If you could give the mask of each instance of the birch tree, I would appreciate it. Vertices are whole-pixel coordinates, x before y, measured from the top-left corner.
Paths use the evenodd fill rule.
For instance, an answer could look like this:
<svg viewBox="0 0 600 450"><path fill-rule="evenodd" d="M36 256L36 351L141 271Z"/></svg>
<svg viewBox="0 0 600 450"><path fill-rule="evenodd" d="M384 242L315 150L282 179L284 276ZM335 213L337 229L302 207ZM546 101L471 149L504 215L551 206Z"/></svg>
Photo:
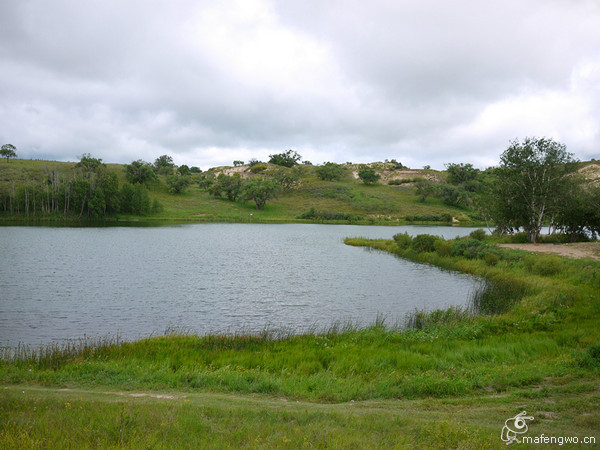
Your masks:
<svg viewBox="0 0 600 450"><path fill-rule="evenodd" d="M571 153L567 152L565 145L548 138L525 138L523 142L513 141L508 149L503 152L500 158L501 163L496 172L497 178L491 190L489 210L493 219L504 226L524 229L530 242L536 242L545 219L557 213L561 206L561 193L568 182L568 175L576 170L576 161Z"/></svg>

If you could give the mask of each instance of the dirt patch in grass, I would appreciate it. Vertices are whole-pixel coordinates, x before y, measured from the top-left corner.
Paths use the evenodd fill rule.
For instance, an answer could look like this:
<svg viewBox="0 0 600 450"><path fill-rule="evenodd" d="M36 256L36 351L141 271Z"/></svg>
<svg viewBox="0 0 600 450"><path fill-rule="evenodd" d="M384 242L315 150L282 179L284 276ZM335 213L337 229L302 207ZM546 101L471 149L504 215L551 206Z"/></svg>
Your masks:
<svg viewBox="0 0 600 450"><path fill-rule="evenodd" d="M596 260L600 260L600 242L585 242L581 243L557 244L499 244L499 247L516 249L539 253L549 253L576 259L591 258Z"/></svg>

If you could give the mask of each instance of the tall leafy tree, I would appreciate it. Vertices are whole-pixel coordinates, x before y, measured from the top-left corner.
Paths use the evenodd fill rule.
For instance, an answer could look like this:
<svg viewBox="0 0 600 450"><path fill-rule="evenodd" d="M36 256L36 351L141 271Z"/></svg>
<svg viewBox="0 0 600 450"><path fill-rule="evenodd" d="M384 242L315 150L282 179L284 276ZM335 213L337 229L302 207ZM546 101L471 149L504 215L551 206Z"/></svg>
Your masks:
<svg viewBox="0 0 600 450"><path fill-rule="evenodd" d="M258 210L264 209L267 201L276 196L281 185L271 178L256 177L248 180L243 184L241 196L244 200L253 200L255 203Z"/></svg>
<svg viewBox="0 0 600 450"><path fill-rule="evenodd" d="M128 165L125 165L126 177L127 181L133 184L138 183L143 184L152 182L156 180L156 174L152 165L149 163L142 160L137 160Z"/></svg>
<svg viewBox="0 0 600 450"><path fill-rule="evenodd" d="M501 164L495 172L496 180L491 185L484 208L500 229L511 229L524 228L530 242L536 242L545 219L559 210L561 193L568 184L568 175L576 170L576 161L571 153L567 152L565 145L548 138L526 138L521 142L516 140L500 155Z"/></svg>
<svg viewBox="0 0 600 450"><path fill-rule="evenodd" d="M296 165L301 160L301 155L295 151L290 149L285 152L278 154L269 155L270 158L269 163L290 168Z"/></svg>
<svg viewBox="0 0 600 450"><path fill-rule="evenodd" d="M75 166L81 168L85 171L91 171L95 172L99 167L103 166L102 159L98 158L94 158L90 153L84 153L81 157L79 162Z"/></svg>
<svg viewBox="0 0 600 450"><path fill-rule="evenodd" d="M5 144L1 147L0 152L0 156L4 158L6 158L7 162L8 162L10 158L16 158L17 154L16 153L16 148L14 145L10 144Z"/></svg>
<svg viewBox="0 0 600 450"><path fill-rule="evenodd" d="M154 165L156 172L167 175L172 174L175 166L172 157L168 155L161 155L155 160Z"/></svg>

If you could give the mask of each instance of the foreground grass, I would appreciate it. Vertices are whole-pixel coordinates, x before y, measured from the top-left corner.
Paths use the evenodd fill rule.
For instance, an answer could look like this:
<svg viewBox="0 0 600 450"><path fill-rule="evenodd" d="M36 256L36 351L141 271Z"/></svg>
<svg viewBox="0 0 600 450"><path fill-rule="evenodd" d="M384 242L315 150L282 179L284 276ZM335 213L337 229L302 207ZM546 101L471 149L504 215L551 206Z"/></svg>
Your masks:
<svg viewBox="0 0 600 450"><path fill-rule="evenodd" d="M437 251L423 252L409 246L401 250L394 241L353 239L346 242L394 253L403 257L481 276L493 282L478 298L480 308L495 308L496 314L478 315L467 309L413 314L411 329L386 325L383 321L364 329L341 325L316 334L286 335L266 332L260 335L220 336L167 335L129 343L81 341L69 347L49 347L38 351L26 348L5 352L0 365L0 445L17 448L69 442L69 446L217 446L234 445L346 447L406 446L482 448L503 446L498 436L505 420L524 410L536 418L530 426L531 435L597 436L600 426L600 262L556 259L482 246L467 240L436 244ZM464 249L465 256L450 255L453 247Z"/></svg>
<svg viewBox="0 0 600 450"><path fill-rule="evenodd" d="M536 419L530 425L530 435L535 436L597 436L599 393L590 385L585 391L575 382L556 381L537 386L535 390L517 389L508 394L498 395L492 393L448 399L388 400L318 404L279 397L172 391L120 392L101 389L61 389L23 385L12 385L0 389L0 444L4 448L92 448L103 447L154 448L274 448L500 448L504 446L499 437L504 421L520 408L532 412Z"/></svg>

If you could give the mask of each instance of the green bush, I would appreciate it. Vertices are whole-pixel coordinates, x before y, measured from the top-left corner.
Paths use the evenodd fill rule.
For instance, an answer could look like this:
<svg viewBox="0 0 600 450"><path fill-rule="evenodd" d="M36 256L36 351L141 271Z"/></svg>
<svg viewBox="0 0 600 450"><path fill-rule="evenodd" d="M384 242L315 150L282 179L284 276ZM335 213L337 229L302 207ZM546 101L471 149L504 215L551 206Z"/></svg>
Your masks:
<svg viewBox="0 0 600 450"><path fill-rule="evenodd" d="M435 236L427 234L421 234L412 239L411 248L412 249L417 252L431 252L435 251L435 243L439 238Z"/></svg>
<svg viewBox="0 0 600 450"><path fill-rule="evenodd" d="M489 266L495 266L500 261L500 257L498 254L494 253L487 253L484 258L485 263Z"/></svg>
<svg viewBox="0 0 600 450"><path fill-rule="evenodd" d="M406 233L399 233L393 236L394 241L397 243L398 248L402 249L406 249L410 247L412 241L412 237L405 232Z"/></svg>
<svg viewBox="0 0 600 450"><path fill-rule="evenodd" d="M447 213L437 215L410 215L405 217L406 220L410 222L414 221L425 222L452 222L452 215Z"/></svg>
<svg viewBox="0 0 600 450"><path fill-rule="evenodd" d="M481 253L487 246L481 242L475 239L469 238L464 239L456 239L452 241L452 247L451 256L463 256L470 259L477 258L481 257Z"/></svg>
<svg viewBox="0 0 600 450"><path fill-rule="evenodd" d="M450 256L452 252L452 244L449 242L442 239L439 239L434 242L434 247L436 252L441 256Z"/></svg>
<svg viewBox="0 0 600 450"><path fill-rule="evenodd" d="M261 173L265 171L267 169L267 165L263 163L258 163L253 165L248 169L254 174Z"/></svg>
<svg viewBox="0 0 600 450"><path fill-rule="evenodd" d="M552 256L541 256L543 257L538 257L532 268L533 273L544 276L551 276L556 274L560 272L563 268L563 264L560 258Z"/></svg>
<svg viewBox="0 0 600 450"><path fill-rule="evenodd" d="M330 220L345 220L350 222L354 222L364 220L364 217L354 214L342 212L320 211L316 211L314 207L311 207L309 210L297 216L298 219L307 219Z"/></svg>
<svg viewBox="0 0 600 450"><path fill-rule="evenodd" d="M473 239L475 239L479 241L484 241L486 236L486 232L482 229L478 229L473 231L468 235Z"/></svg>
<svg viewBox="0 0 600 450"><path fill-rule="evenodd" d="M563 264L559 257L551 256L542 256L526 255L523 259L523 264L526 270L532 273L543 276L551 276L556 274L562 270Z"/></svg>

